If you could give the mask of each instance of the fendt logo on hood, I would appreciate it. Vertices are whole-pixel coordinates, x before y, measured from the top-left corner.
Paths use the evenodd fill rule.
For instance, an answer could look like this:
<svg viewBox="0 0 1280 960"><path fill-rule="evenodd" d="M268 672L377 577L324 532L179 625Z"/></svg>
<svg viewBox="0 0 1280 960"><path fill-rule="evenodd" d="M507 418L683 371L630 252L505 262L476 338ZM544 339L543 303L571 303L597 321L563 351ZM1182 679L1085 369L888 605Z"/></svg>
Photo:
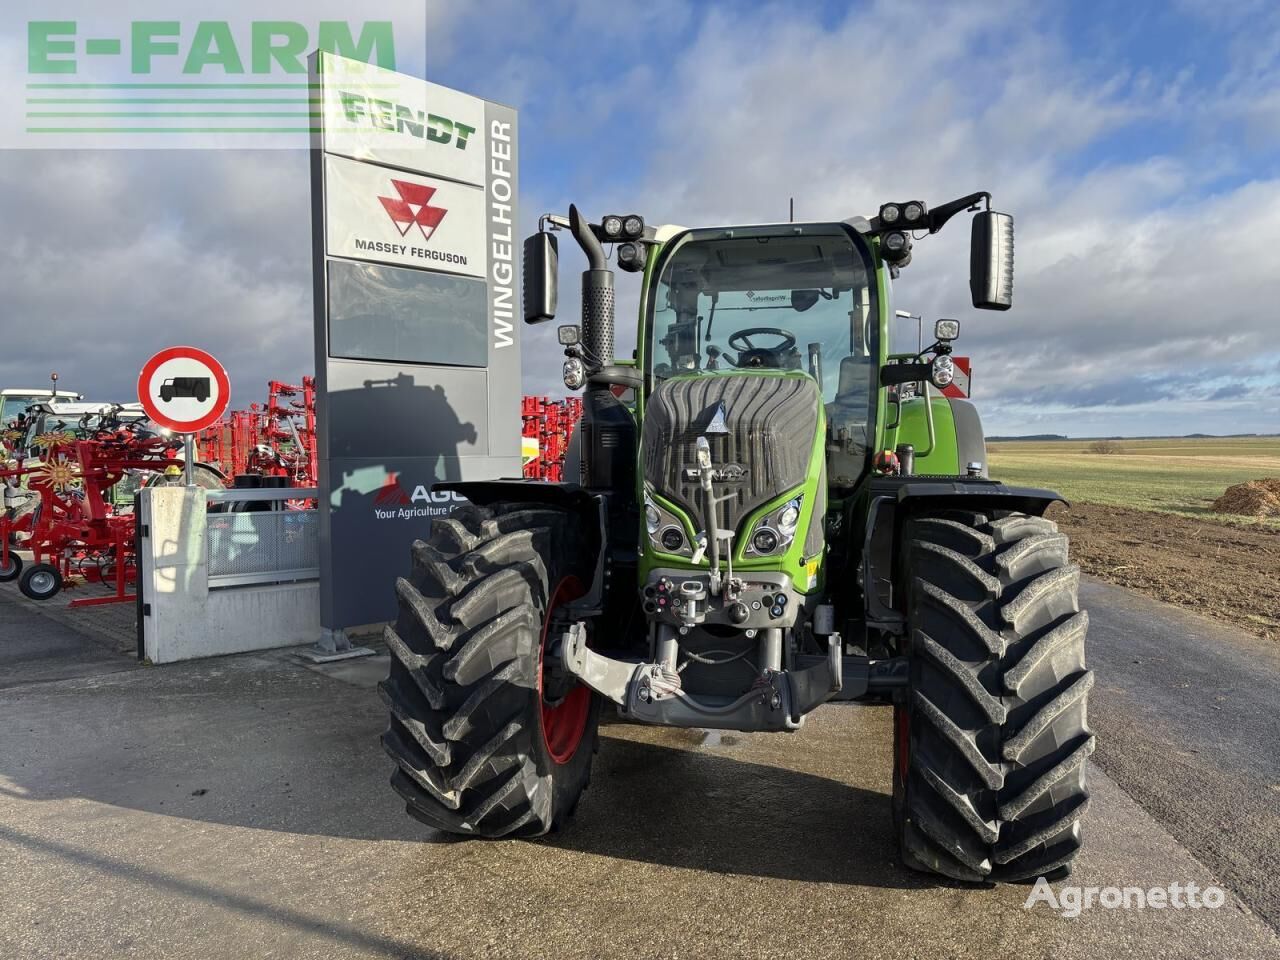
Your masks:
<svg viewBox="0 0 1280 960"><path fill-rule="evenodd" d="M398 198L379 196L381 203L403 238L416 223L425 241L429 240L447 213L447 209L429 204L437 188L394 179L390 181L398 194Z"/></svg>

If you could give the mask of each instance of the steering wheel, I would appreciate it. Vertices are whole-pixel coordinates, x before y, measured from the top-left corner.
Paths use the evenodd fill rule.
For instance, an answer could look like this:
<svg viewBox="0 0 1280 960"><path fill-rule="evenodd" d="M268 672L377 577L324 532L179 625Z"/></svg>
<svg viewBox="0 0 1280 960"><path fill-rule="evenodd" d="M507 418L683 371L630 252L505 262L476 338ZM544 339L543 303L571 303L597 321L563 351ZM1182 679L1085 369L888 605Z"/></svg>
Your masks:
<svg viewBox="0 0 1280 960"><path fill-rule="evenodd" d="M766 367L782 368L787 355L794 351L797 339L793 332L777 327L753 327L740 330L730 335L727 342L729 347L738 352L736 367ZM777 345L770 347L756 347L751 340L752 336L770 335L781 339Z"/></svg>

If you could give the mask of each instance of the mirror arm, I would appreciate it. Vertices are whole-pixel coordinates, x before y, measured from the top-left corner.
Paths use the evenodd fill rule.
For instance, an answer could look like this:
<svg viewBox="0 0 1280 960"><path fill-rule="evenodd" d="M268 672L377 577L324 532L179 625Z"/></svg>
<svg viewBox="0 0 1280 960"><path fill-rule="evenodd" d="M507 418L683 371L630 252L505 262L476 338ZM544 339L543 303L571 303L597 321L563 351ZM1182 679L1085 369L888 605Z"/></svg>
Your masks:
<svg viewBox="0 0 1280 960"><path fill-rule="evenodd" d="M891 364L881 368L880 379L880 385L884 387L930 379L930 363L907 363Z"/></svg>
<svg viewBox="0 0 1280 960"><path fill-rule="evenodd" d="M985 201L989 210L991 196L989 192L980 191L931 209L928 216L929 222L929 233L936 234L953 217L961 211L974 208L981 202Z"/></svg>

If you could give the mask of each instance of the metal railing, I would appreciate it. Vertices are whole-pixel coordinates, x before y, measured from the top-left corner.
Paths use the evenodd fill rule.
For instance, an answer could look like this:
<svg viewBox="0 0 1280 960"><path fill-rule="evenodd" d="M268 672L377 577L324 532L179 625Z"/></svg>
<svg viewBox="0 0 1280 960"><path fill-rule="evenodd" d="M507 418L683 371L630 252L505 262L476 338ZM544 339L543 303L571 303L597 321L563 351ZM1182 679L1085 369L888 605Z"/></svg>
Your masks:
<svg viewBox="0 0 1280 960"><path fill-rule="evenodd" d="M319 575L318 513L317 509L291 509L299 501L314 501L319 494L316 488L242 488L208 492L209 504L225 504L220 510L211 509L206 518L206 539L208 550L208 583L210 589L317 579ZM286 501L296 501L287 507Z"/></svg>

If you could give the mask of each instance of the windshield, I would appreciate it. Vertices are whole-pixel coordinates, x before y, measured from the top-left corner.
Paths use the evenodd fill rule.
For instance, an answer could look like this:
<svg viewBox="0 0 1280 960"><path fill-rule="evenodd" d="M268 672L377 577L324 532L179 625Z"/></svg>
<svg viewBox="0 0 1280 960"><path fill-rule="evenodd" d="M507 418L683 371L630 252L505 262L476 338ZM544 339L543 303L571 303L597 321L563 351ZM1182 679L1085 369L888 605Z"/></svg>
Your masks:
<svg viewBox="0 0 1280 960"><path fill-rule="evenodd" d="M875 355L875 277L868 253L845 232L833 228L826 234L807 227L805 234L687 239L666 259L651 297L652 321L646 353L654 383L677 374L722 372L743 369L802 369L820 381L824 402L855 405L865 413Z"/></svg>
<svg viewBox="0 0 1280 960"><path fill-rule="evenodd" d="M11 395L3 396L0 402L0 425L6 425L23 413L29 406L48 399L48 396L30 395Z"/></svg>

